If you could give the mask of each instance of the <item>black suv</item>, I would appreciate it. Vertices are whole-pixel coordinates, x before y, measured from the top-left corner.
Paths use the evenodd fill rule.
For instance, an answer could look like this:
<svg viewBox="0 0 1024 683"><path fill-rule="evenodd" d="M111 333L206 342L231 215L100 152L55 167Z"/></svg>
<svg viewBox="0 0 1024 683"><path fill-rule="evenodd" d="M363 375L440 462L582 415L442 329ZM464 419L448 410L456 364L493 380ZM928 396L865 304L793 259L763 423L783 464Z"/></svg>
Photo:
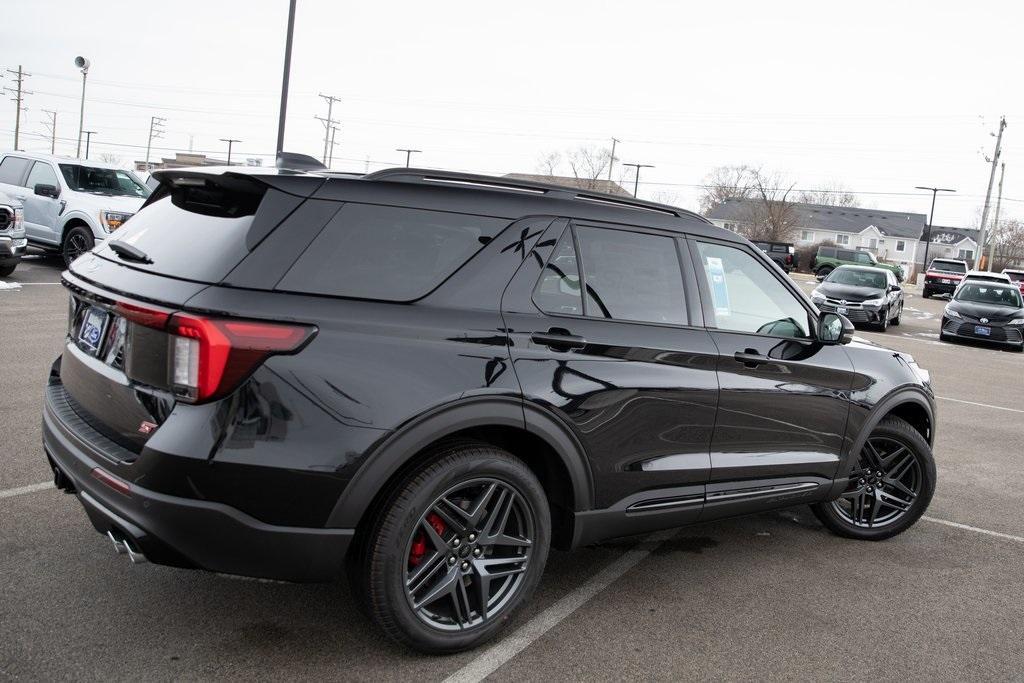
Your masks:
<svg viewBox="0 0 1024 683"><path fill-rule="evenodd" d="M927 374L908 356L852 339L852 325L837 313L822 313L750 242L681 209L582 191L491 177L396 168L356 178L321 173L231 168L158 171L160 186L116 237L75 261L62 278L70 296L66 345L52 368L45 394L42 440L59 488L76 494L95 527L133 560L295 581L327 581L347 573L355 597L387 635L427 652L458 651L493 637L537 586L549 552L631 534L807 503L827 527L846 537L879 540L906 530L924 513L935 487L933 396Z"/></svg>
<svg viewBox="0 0 1024 683"><path fill-rule="evenodd" d="M780 242L756 241L752 243L764 252L788 274L798 267L798 256L796 252L795 247L792 243Z"/></svg>

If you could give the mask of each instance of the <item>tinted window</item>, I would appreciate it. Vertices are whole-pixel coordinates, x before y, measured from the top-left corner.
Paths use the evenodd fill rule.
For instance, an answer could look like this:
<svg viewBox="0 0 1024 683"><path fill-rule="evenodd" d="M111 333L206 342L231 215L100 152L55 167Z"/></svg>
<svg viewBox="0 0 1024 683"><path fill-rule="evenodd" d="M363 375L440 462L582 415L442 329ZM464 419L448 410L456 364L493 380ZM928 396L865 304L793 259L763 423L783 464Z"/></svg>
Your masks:
<svg viewBox="0 0 1024 683"><path fill-rule="evenodd" d="M578 267L571 230L566 229L560 239L536 286L533 298L538 307L547 312L560 314L583 315L583 308Z"/></svg>
<svg viewBox="0 0 1024 683"><path fill-rule="evenodd" d="M833 248L827 247L829 248L824 247L819 249L818 256L825 258L834 258L836 250Z"/></svg>
<svg viewBox="0 0 1024 683"><path fill-rule="evenodd" d="M712 299L715 325L718 329L783 337L806 338L810 336L808 313L798 299L754 256L739 248L707 243L698 243L700 258Z"/></svg>
<svg viewBox="0 0 1024 683"><path fill-rule="evenodd" d="M855 260L858 262L868 264L874 263L874 261L869 253L865 252L855 252Z"/></svg>
<svg viewBox="0 0 1024 683"><path fill-rule="evenodd" d="M26 184L28 188L33 188L38 184L44 184L53 186L59 188L60 186L56 174L48 163L40 162L36 162L33 167L28 177Z"/></svg>
<svg viewBox="0 0 1024 683"><path fill-rule="evenodd" d="M686 324L685 305L682 274L674 240L668 237L615 230L578 226L576 232L581 254L582 274L586 293L584 310L587 316L634 321L673 324Z"/></svg>
<svg viewBox="0 0 1024 683"><path fill-rule="evenodd" d="M835 270L826 278L826 282L846 285L879 289L884 289L887 284L886 274L881 272L864 270L846 267L840 267Z"/></svg>
<svg viewBox="0 0 1024 683"><path fill-rule="evenodd" d="M786 245L776 244L771 246L771 251L777 253L788 253L788 248Z"/></svg>
<svg viewBox="0 0 1024 683"><path fill-rule="evenodd" d="M29 160L12 156L7 156L0 164L0 183L16 185L20 185L25 172L32 162Z"/></svg>
<svg viewBox="0 0 1024 683"><path fill-rule="evenodd" d="M1019 282L1024 280L1024 271L1004 271L1010 277L1011 281L1015 282Z"/></svg>
<svg viewBox="0 0 1024 683"><path fill-rule="evenodd" d="M112 196L149 197L150 192L149 188L139 183L128 171L70 164L60 164L60 168L67 184L72 190Z"/></svg>
<svg viewBox="0 0 1024 683"><path fill-rule="evenodd" d="M426 295L460 267L488 241L509 224L510 220L453 213L349 203L343 206L299 258L278 285L281 290L394 301L409 301Z"/></svg>
<svg viewBox="0 0 1024 683"><path fill-rule="evenodd" d="M853 261L855 256L854 252L851 250L837 250L837 256L839 260Z"/></svg>
<svg viewBox="0 0 1024 683"><path fill-rule="evenodd" d="M955 295L955 300L985 304L1014 307L1018 308L1022 306L1021 294L1018 289L1010 286L997 287L983 283L967 282L958 289Z"/></svg>
<svg viewBox="0 0 1024 683"><path fill-rule="evenodd" d="M929 268L931 270L963 274L967 272L967 267L963 262L939 260L934 260Z"/></svg>

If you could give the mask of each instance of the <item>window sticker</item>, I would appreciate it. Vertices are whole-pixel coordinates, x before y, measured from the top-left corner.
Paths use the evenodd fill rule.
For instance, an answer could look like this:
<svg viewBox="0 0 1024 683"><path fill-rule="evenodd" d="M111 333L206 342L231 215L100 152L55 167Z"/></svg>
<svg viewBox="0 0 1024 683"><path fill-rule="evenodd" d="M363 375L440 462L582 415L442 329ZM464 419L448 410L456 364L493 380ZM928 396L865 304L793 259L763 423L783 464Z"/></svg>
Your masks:
<svg viewBox="0 0 1024 683"><path fill-rule="evenodd" d="M721 258L708 256L706 259L708 276L714 304L716 315L727 316L731 315L731 309L729 298L728 288L725 277L723 263Z"/></svg>

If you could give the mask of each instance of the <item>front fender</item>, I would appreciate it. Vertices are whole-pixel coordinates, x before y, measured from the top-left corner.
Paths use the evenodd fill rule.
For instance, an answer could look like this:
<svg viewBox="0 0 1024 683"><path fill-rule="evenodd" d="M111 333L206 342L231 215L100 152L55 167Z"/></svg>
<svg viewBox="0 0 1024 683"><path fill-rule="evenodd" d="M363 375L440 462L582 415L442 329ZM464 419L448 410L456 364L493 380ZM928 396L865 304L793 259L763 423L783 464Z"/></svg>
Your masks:
<svg viewBox="0 0 1024 683"><path fill-rule="evenodd" d="M96 240L102 240L107 238L108 234L100 227L98 216L93 216L82 210L78 209L74 209L60 216L61 224L61 240L68 229L71 222L83 222L87 224Z"/></svg>

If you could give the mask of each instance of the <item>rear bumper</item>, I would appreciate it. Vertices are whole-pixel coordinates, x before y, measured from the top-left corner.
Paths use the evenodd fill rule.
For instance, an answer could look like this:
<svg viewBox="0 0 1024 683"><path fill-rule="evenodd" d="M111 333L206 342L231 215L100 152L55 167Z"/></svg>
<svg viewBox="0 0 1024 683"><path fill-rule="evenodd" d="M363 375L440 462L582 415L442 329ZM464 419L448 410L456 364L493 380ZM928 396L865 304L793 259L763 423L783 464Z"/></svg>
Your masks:
<svg viewBox="0 0 1024 683"><path fill-rule="evenodd" d="M947 284L925 281L923 288L934 294L949 294L951 295L959 284L959 281Z"/></svg>
<svg viewBox="0 0 1024 683"><path fill-rule="evenodd" d="M81 438L63 419L49 399L49 393L44 405L42 432L44 449L54 469L58 485L76 494L97 531L103 534L112 533L154 563L234 574L301 582L332 581L343 573L345 556L354 534L353 529L336 529L285 527L265 524L229 506L218 503L171 496L148 490L131 481L129 495L114 490L91 475L94 469L103 468L104 455L98 451L96 439Z"/></svg>

